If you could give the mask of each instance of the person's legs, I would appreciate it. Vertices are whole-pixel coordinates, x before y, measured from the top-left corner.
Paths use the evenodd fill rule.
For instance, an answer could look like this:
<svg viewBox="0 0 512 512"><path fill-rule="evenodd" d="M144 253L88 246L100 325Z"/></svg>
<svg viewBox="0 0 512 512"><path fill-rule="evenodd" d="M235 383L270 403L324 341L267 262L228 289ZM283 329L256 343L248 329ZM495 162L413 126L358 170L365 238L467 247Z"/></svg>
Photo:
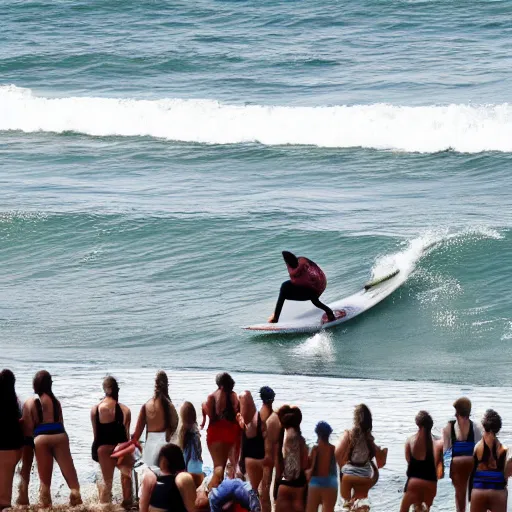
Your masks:
<svg viewBox="0 0 512 512"><path fill-rule="evenodd" d="M452 459L450 476L455 490L455 496L456 512L466 512L466 499L468 487L468 483L473 467L473 458L464 456Z"/></svg>
<svg viewBox="0 0 512 512"><path fill-rule="evenodd" d="M40 504L43 508L47 508L51 506L51 492L50 492L54 460L53 456L52 435L40 435L35 440L35 451L39 477L40 481Z"/></svg>
<svg viewBox="0 0 512 512"><path fill-rule="evenodd" d="M310 485L308 491L307 504L306 508L306 512L318 512L318 508L322 502L321 492L323 490L319 487L315 487ZM324 512L324 507L321 511Z"/></svg>
<svg viewBox="0 0 512 512"><path fill-rule="evenodd" d="M111 503L112 499L112 491L113 477L117 462L111 455L116 445L103 445L98 448L98 458L103 478L103 486L100 490L100 503L104 504L107 503Z"/></svg>
<svg viewBox="0 0 512 512"><path fill-rule="evenodd" d="M21 450L2 450L0 453L0 510L11 507L13 480L16 466L21 457Z"/></svg>
<svg viewBox="0 0 512 512"><path fill-rule="evenodd" d="M333 487L331 488L325 488L321 489L322 507L322 512L334 512L335 507L337 500L337 488Z"/></svg>
<svg viewBox="0 0 512 512"><path fill-rule="evenodd" d="M68 434L58 434L53 436L55 441L54 446L54 455L64 478L67 484L70 489L79 489L79 484L76 471L70 451Z"/></svg>
<svg viewBox="0 0 512 512"><path fill-rule="evenodd" d="M16 504L20 506L29 506L29 500L28 491L32 466L33 465L34 453L33 438L31 444L27 439L27 443L22 450L22 464L20 474L20 478L18 486L18 497Z"/></svg>
<svg viewBox="0 0 512 512"><path fill-rule="evenodd" d="M273 467L269 467L265 466L263 469L263 475L260 487L260 497L262 508L262 512L271 512L272 509L270 495L270 490L272 481L273 471Z"/></svg>
<svg viewBox="0 0 512 512"><path fill-rule="evenodd" d="M327 315L328 320L330 321L334 321L335 317L333 311L326 305L321 302L318 297L316 297L311 299L311 302L318 308L323 310Z"/></svg>
<svg viewBox="0 0 512 512"><path fill-rule="evenodd" d="M214 473L210 483L210 488L216 487L223 481L224 477L224 473L226 465L229 455L231 449L233 445L228 443L220 442L213 443L208 443L208 448L212 457L214 468Z"/></svg>

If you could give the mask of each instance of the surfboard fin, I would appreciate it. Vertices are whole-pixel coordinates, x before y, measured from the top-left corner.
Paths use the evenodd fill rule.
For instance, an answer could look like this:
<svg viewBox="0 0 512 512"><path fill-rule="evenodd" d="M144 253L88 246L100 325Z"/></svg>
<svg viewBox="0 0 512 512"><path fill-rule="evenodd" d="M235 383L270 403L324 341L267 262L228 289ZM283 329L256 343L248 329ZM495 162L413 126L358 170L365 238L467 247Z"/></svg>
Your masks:
<svg viewBox="0 0 512 512"><path fill-rule="evenodd" d="M382 277L374 279L374 280L367 282L364 286L364 290L366 291L377 285L382 283L396 276L400 271L401 270L397 269L392 272Z"/></svg>

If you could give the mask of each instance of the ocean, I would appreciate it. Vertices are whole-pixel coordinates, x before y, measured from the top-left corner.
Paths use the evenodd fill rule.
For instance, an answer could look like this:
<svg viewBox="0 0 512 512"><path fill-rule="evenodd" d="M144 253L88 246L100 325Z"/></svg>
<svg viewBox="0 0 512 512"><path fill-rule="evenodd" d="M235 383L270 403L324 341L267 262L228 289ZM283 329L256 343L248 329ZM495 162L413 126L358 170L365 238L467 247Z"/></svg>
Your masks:
<svg viewBox="0 0 512 512"><path fill-rule="evenodd" d="M330 420L337 434L350 427L353 405L366 401L373 408L376 437L391 449L389 463L371 497L375 512L397 510L406 473L401 444L414 429L414 412L427 405L439 430L452 416L451 402L462 393L469 393L478 414L495 403L504 420L503 441L512 442L512 408L505 399L511 390L512 278L507 262L512 249L512 75L510 2L489 0L467 3L415 0L320 1L316 2L224 0L125 2L3 0L1 7L0 58L0 349L2 365L17 372L20 396L29 396L31 375L43 367L53 372L69 426L79 473L87 481L91 470L88 410L101 396L101 377L112 372L122 381L121 399L135 411L151 395L151 379L158 368L167 370L177 391L175 403L188 399L199 405L209 391L219 368L234 372L241 387L256 391L262 382L277 389L279 403L291 401L305 408L308 440L316 420ZM386 267L414 264L412 276L391 297L337 330L315 335L252 336L240 327L264 321L271 314L281 282L287 278L282 249L312 258L327 272L326 302L349 296ZM442 482L434 510L454 510L450 479Z"/></svg>

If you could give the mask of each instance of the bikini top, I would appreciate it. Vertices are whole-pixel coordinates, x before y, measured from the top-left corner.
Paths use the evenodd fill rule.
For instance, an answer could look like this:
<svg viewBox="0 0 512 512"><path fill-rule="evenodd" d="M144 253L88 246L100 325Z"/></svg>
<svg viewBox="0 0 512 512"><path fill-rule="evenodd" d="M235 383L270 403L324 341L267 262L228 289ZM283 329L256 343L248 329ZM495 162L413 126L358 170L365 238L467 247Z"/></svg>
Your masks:
<svg viewBox="0 0 512 512"><path fill-rule="evenodd" d="M470 426L467 438L466 440L458 440L456 436L455 426L457 421L453 420L450 421L451 429L452 456L452 457L463 456L472 456L474 451L475 443L474 423L470 420Z"/></svg>
<svg viewBox="0 0 512 512"><path fill-rule="evenodd" d="M61 409L60 404L55 397L50 397L52 401L53 405L53 417L54 415L53 423L59 423L60 421ZM35 405L39 420L39 424L43 424L43 411L42 404L39 398L35 398Z"/></svg>
<svg viewBox="0 0 512 512"><path fill-rule="evenodd" d="M478 459L477 454L474 455L475 467L478 471L494 471L503 472L505 469L507 454L506 449L498 458L498 442L495 440L492 445L492 449L489 449L488 445L483 441L484 446L483 451L482 458Z"/></svg>

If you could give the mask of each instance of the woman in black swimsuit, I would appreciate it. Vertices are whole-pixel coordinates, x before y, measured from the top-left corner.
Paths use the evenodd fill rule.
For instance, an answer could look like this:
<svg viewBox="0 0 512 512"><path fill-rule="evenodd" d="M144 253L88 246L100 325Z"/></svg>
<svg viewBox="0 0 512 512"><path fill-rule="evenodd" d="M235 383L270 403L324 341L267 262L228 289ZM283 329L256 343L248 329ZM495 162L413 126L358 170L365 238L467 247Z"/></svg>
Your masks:
<svg viewBox="0 0 512 512"><path fill-rule="evenodd" d="M99 404L94 406L91 411L91 420L94 436L92 448L92 458L100 464L104 482L99 488L100 503L112 503L112 485L115 468L118 467L121 473L121 480L124 506L128 506L132 499L131 471L133 466L133 457L124 457L120 460L111 457L116 445L127 441L128 439L131 417L130 409L124 405L118 402L119 392L119 387L115 378L110 376L104 379L103 386L105 397Z"/></svg>
<svg viewBox="0 0 512 512"><path fill-rule="evenodd" d="M259 498L258 490L263 477L264 464L266 456L265 447L265 439L267 434L266 423L262 420L254 402L252 395L249 391L246 391L239 396L240 404L240 412L237 416L242 433L241 466L247 474L252 489L249 496L251 507L251 511L258 512L261 510L261 504ZM270 464L270 456L266 462Z"/></svg>
<svg viewBox="0 0 512 512"><path fill-rule="evenodd" d="M21 458L23 442L23 434L21 420L21 411L18 399L15 390L15 375L9 370L4 369L0 374L0 412L2 419L0 422L0 510L11 507L12 491L13 479L16 466Z"/></svg>
<svg viewBox="0 0 512 512"><path fill-rule="evenodd" d="M195 512L196 488L192 476L187 472L183 454L179 446L169 443L162 448L158 457L159 467L157 474L148 469L144 474L141 489L139 507L139 512Z"/></svg>
<svg viewBox="0 0 512 512"><path fill-rule="evenodd" d="M405 447L406 459L408 463L407 480L401 505L400 512L408 512L412 504L419 507L424 504L429 511L437 492L437 479L443 477L443 446L441 442L434 439L431 432L433 425L432 417L425 411L421 411L417 414L415 422L418 427L418 432L407 440Z"/></svg>

